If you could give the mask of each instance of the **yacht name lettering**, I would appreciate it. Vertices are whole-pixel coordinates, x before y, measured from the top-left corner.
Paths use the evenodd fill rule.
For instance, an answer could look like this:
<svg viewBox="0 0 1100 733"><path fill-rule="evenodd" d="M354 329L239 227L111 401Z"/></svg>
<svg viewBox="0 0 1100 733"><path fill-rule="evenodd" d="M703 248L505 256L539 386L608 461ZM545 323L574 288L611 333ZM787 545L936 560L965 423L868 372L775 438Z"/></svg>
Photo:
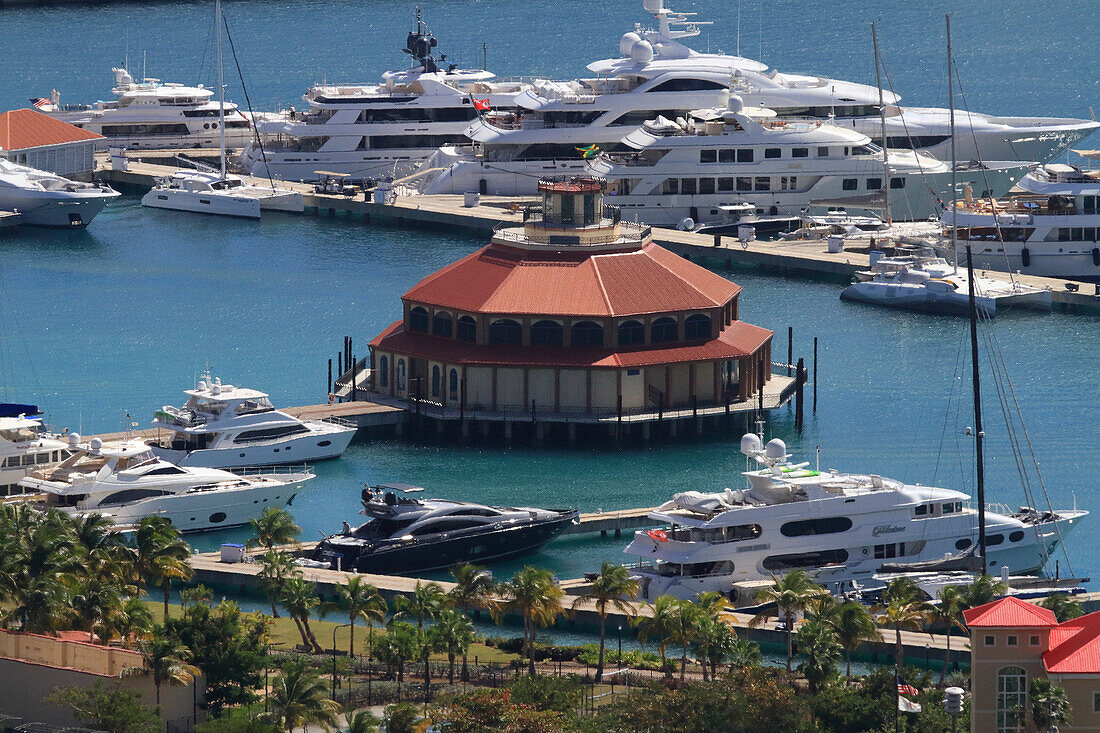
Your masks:
<svg viewBox="0 0 1100 733"><path fill-rule="evenodd" d="M877 538L883 535L904 532L904 527L889 525L880 525L873 527L872 536Z"/></svg>

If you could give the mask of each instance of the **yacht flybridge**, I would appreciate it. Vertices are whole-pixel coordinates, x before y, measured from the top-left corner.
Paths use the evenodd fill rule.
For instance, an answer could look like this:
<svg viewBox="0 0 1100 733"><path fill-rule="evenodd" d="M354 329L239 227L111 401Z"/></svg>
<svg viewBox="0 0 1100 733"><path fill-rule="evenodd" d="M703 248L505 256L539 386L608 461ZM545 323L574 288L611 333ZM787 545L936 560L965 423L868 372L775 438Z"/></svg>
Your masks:
<svg viewBox="0 0 1100 733"><path fill-rule="evenodd" d="M784 442L774 438L765 446L756 434L747 434L741 440L741 453L762 468L745 471L748 488L715 493L681 492L649 516L667 525L667 529L638 531L625 551L640 561L630 571L642 584L642 598L650 601L663 594L689 599L706 590L729 594L737 582L766 580L794 568L810 571L818 582L874 584L873 576L886 563L940 560L972 548L978 533L978 512L969 505L969 495L953 490L910 484L877 475L851 474L813 469L807 463L791 464ZM1076 510L1043 511L1024 506L1015 512L985 512L986 557L992 573L1005 566L1020 574L1040 572L1056 548L1088 512Z"/></svg>
<svg viewBox="0 0 1100 733"><path fill-rule="evenodd" d="M230 147L240 147L248 143L253 134L248 118L233 103L212 101L213 90L204 87L162 82L151 78L137 82L126 68L114 68L115 84L112 92L117 99L110 101L98 101L90 105L61 105L59 92L53 91L49 100L35 100L37 109L47 115L104 136L96 145L102 149L112 146L140 149L205 148L217 147L223 130Z"/></svg>
<svg viewBox="0 0 1100 733"><path fill-rule="evenodd" d="M416 30L408 34L403 51L411 56L412 68L385 72L379 84L322 84L311 87L303 98L309 109L302 111L291 109L287 120L260 125L259 130L268 138L262 147L253 143L240 155L239 166L255 176L271 176L285 180L314 181L321 170L362 178L409 174L440 146L468 142L464 132L481 110L514 109L514 96L526 88L523 83L494 81L495 75L487 70L463 69L448 61L445 54L433 55L438 41L421 22L418 12Z"/></svg>
<svg viewBox="0 0 1100 733"><path fill-rule="evenodd" d="M167 432L165 436L150 440L149 445L155 454L178 465L226 468L303 463L335 458L342 455L357 430L353 423L336 418L304 421L275 409L266 393L222 383L206 374L194 390L186 390L187 402L182 408L166 406L156 412L152 425Z"/></svg>
<svg viewBox="0 0 1100 733"><path fill-rule="evenodd" d="M1027 171L1026 163L994 162L951 169L950 165L916 151L890 151L889 157L865 135L827 122L779 120L770 110L746 106L738 95L731 95L726 108L698 110L675 120L659 117L628 134L623 141L631 153L604 153L588 162L589 173L607 179L610 196L626 218L636 217L651 225L694 229L723 218L723 206L750 202L761 215L797 217L810 206L844 206L850 209L880 210L888 204L893 220L921 220L938 214L955 178L997 196L1005 192Z"/></svg>
<svg viewBox="0 0 1100 733"><path fill-rule="evenodd" d="M28 471L36 467L53 465L68 457L68 444L61 436L47 432L36 412L9 416L0 416L0 497L24 493L25 489L18 484Z"/></svg>
<svg viewBox="0 0 1100 733"><path fill-rule="evenodd" d="M70 434L68 448L73 454L55 467L30 470L20 484L30 492L43 495L34 505L42 509L54 509L77 516L100 513L119 526L131 526L148 516L165 517L180 531L197 531L242 525L260 513L265 506L289 506L302 485L314 476L310 471L257 473L244 476L216 469L180 467L159 458L141 441L133 440L114 446L105 446L97 437L82 445L78 434Z"/></svg>
<svg viewBox="0 0 1100 733"><path fill-rule="evenodd" d="M21 222L30 225L57 227L78 228L87 226L109 201L120 196L118 192L103 184L74 181L53 173L32 168L0 158L0 210L15 211L21 214Z"/></svg>
<svg viewBox="0 0 1100 733"><path fill-rule="evenodd" d="M876 87L834 79L781 72L755 60L737 56L696 52L681 41L700 34L700 24L692 15L666 10L663 0L643 0L644 9L656 18L657 29L644 29L640 24L621 37L619 57L595 61L586 67L597 76L569 81L535 80L530 89L515 97L520 111L486 116L473 122L467 133L474 146L448 145L426 163L425 169L445 169L425 186L425 193L461 193L474 190L501 195L533 195L539 176L580 173L583 165L577 149L594 145L607 152L620 150L623 137L641 123L662 116L673 120L695 109L725 106L728 93L740 95L746 108L772 109L781 121L807 120L826 121L871 138L877 145L921 151L943 160L950 154L950 113L946 109L901 107L898 95L883 91L884 115L880 117L880 94ZM1100 126L1089 120L1031 117L1000 117L956 111L957 122L966 133L957 135L958 160L1049 160Z"/></svg>

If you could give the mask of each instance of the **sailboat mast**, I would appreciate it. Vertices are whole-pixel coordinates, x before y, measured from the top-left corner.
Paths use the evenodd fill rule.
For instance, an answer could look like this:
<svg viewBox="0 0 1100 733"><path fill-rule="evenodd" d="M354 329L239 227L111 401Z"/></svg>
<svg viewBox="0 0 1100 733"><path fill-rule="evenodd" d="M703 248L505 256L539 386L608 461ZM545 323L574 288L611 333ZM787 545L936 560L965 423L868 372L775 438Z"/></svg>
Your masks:
<svg viewBox="0 0 1100 733"><path fill-rule="evenodd" d="M883 181L884 213L887 225L892 224L889 197L889 182L890 174L886 128L886 115L880 65L880 58L875 23L871 23L877 81L883 158Z"/></svg>
<svg viewBox="0 0 1100 733"><path fill-rule="evenodd" d="M216 61L218 69L219 107L220 157L220 178L225 179L227 173L226 168L226 149L225 116L224 112L225 104L225 93L223 73L222 45L220 32L222 19L221 8L221 0L215 0L215 26L216 48Z"/></svg>
<svg viewBox="0 0 1100 733"><path fill-rule="evenodd" d="M983 575L987 573L986 544L986 519L983 450L984 433L982 424L981 403L980 372L977 333L977 313L974 275L971 246L968 242L966 248L967 257L968 291L971 346L973 397L975 420L975 448L978 515L978 546L981 557Z"/></svg>
<svg viewBox="0 0 1100 733"><path fill-rule="evenodd" d="M950 15L946 13L947 49L947 61L950 131L951 165L951 191L950 204L952 208L951 229L951 238L952 260L954 271L958 272L957 231L957 203L955 199L957 195L957 176L955 114L953 99L953 60L950 25Z"/></svg>

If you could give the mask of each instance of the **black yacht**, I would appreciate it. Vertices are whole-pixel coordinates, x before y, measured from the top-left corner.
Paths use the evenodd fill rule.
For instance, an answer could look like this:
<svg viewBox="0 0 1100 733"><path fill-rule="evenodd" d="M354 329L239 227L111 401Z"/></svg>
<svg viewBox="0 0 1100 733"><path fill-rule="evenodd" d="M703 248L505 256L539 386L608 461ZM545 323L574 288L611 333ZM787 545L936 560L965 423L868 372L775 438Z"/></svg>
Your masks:
<svg viewBox="0 0 1100 733"><path fill-rule="evenodd" d="M550 510L526 507L500 507L442 499L415 499L406 495L423 492L423 488L402 484L386 484L364 488L362 496L364 509L360 512L371 519L354 529L346 523L342 532L321 540L311 559L329 564L333 569L386 574L424 571L449 567L462 562L482 563L502 560L533 552L557 536L578 517L578 510Z"/></svg>

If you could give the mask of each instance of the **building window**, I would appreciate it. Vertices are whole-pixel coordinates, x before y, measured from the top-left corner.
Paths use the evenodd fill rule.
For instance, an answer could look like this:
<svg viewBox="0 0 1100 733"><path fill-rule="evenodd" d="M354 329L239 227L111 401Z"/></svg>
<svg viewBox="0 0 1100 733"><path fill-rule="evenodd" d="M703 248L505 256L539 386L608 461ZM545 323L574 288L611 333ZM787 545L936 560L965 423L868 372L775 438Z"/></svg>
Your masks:
<svg viewBox="0 0 1100 733"><path fill-rule="evenodd" d="M552 321L540 321L532 324L530 337L532 345L544 345L559 346L563 344L563 329L560 323Z"/></svg>
<svg viewBox="0 0 1100 733"><path fill-rule="evenodd" d="M1007 638L1007 647L1014 647L1018 646L1018 637L1015 635L1009 635Z"/></svg>
<svg viewBox="0 0 1100 733"><path fill-rule="evenodd" d="M644 326L640 321L632 320L620 324L618 328L618 340L619 346L627 346L644 344L645 338L645 331Z"/></svg>
<svg viewBox="0 0 1100 733"><path fill-rule="evenodd" d="M440 396L441 386L441 371L438 365L433 365L432 370L432 376L431 391L432 397L437 398Z"/></svg>
<svg viewBox="0 0 1100 733"><path fill-rule="evenodd" d="M459 318L457 325L457 339L462 341L475 342L477 333L477 325L475 319L469 316L463 316Z"/></svg>
<svg viewBox="0 0 1100 733"><path fill-rule="evenodd" d="M457 370L452 368L449 373L449 397L453 402L458 400L459 383Z"/></svg>
<svg viewBox="0 0 1100 733"><path fill-rule="evenodd" d="M1025 670L1019 667L1012 666L1003 668L998 672L997 681L997 733L1013 733L1023 724L1027 701L1027 676Z"/></svg>
<svg viewBox="0 0 1100 733"><path fill-rule="evenodd" d="M1100 692L1093 692L1093 713L1100 713Z"/></svg>
<svg viewBox="0 0 1100 733"><path fill-rule="evenodd" d="M427 310L422 307L418 306L410 309L409 322L409 329L412 331L427 333L429 320Z"/></svg>
<svg viewBox="0 0 1100 733"><path fill-rule="evenodd" d="M407 388L407 384L406 363L404 359L399 359L397 363L397 386L399 391L405 391Z"/></svg>
<svg viewBox="0 0 1100 733"><path fill-rule="evenodd" d="M383 388L388 387L388 373L389 361L388 356L382 355L379 360L379 386Z"/></svg>
<svg viewBox="0 0 1100 733"><path fill-rule="evenodd" d="M1031 635L1029 641L1030 646L1040 646L1040 635Z"/></svg>
<svg viewBox="0 0 1100 733"><path fill-rule="evenodd" d="M438 336L451 337L453 333L453 320L451 315L446 312L438 312L434 315L433 322L433 333Z"/></svg>
<svg viewBox="0 0 1100 733"><path fill-rule="evenodd" d="M988 647L995 646L995 637L992 635L986 635L984 638L984 645Z"/></svg>
<svg viewBox="0 0 1100 733"><path fill-rule="evenodd" d="M522 327L518 322L508 319L500 319L492 323L489 328L489 343L499 345L517 345L522 344Z"/></svg>
<svg viewBox="0 0 1100 733"><path fill-rule="evenodd" d="M709 339L711 335L711 321L710 317L704 314L694 314L685 319L685 330L684 335L686 340L701 339Z"/></svg>
<svg viewBox="0 0 1100 733"><path fill-rule="evenodd" d="M571 326L571 345L575 347L602 347L604 343L604 336L603 327L598 323L591 321L582 321Z"/></svg>
<svg viewBox="0 0 1100 733"><path fill-rule="evenodd" d="M668 317L662 317L653 321L652 326L652 336L651 341L654 343L663 343L678 341L678 325L675 319Z"/></svg>

